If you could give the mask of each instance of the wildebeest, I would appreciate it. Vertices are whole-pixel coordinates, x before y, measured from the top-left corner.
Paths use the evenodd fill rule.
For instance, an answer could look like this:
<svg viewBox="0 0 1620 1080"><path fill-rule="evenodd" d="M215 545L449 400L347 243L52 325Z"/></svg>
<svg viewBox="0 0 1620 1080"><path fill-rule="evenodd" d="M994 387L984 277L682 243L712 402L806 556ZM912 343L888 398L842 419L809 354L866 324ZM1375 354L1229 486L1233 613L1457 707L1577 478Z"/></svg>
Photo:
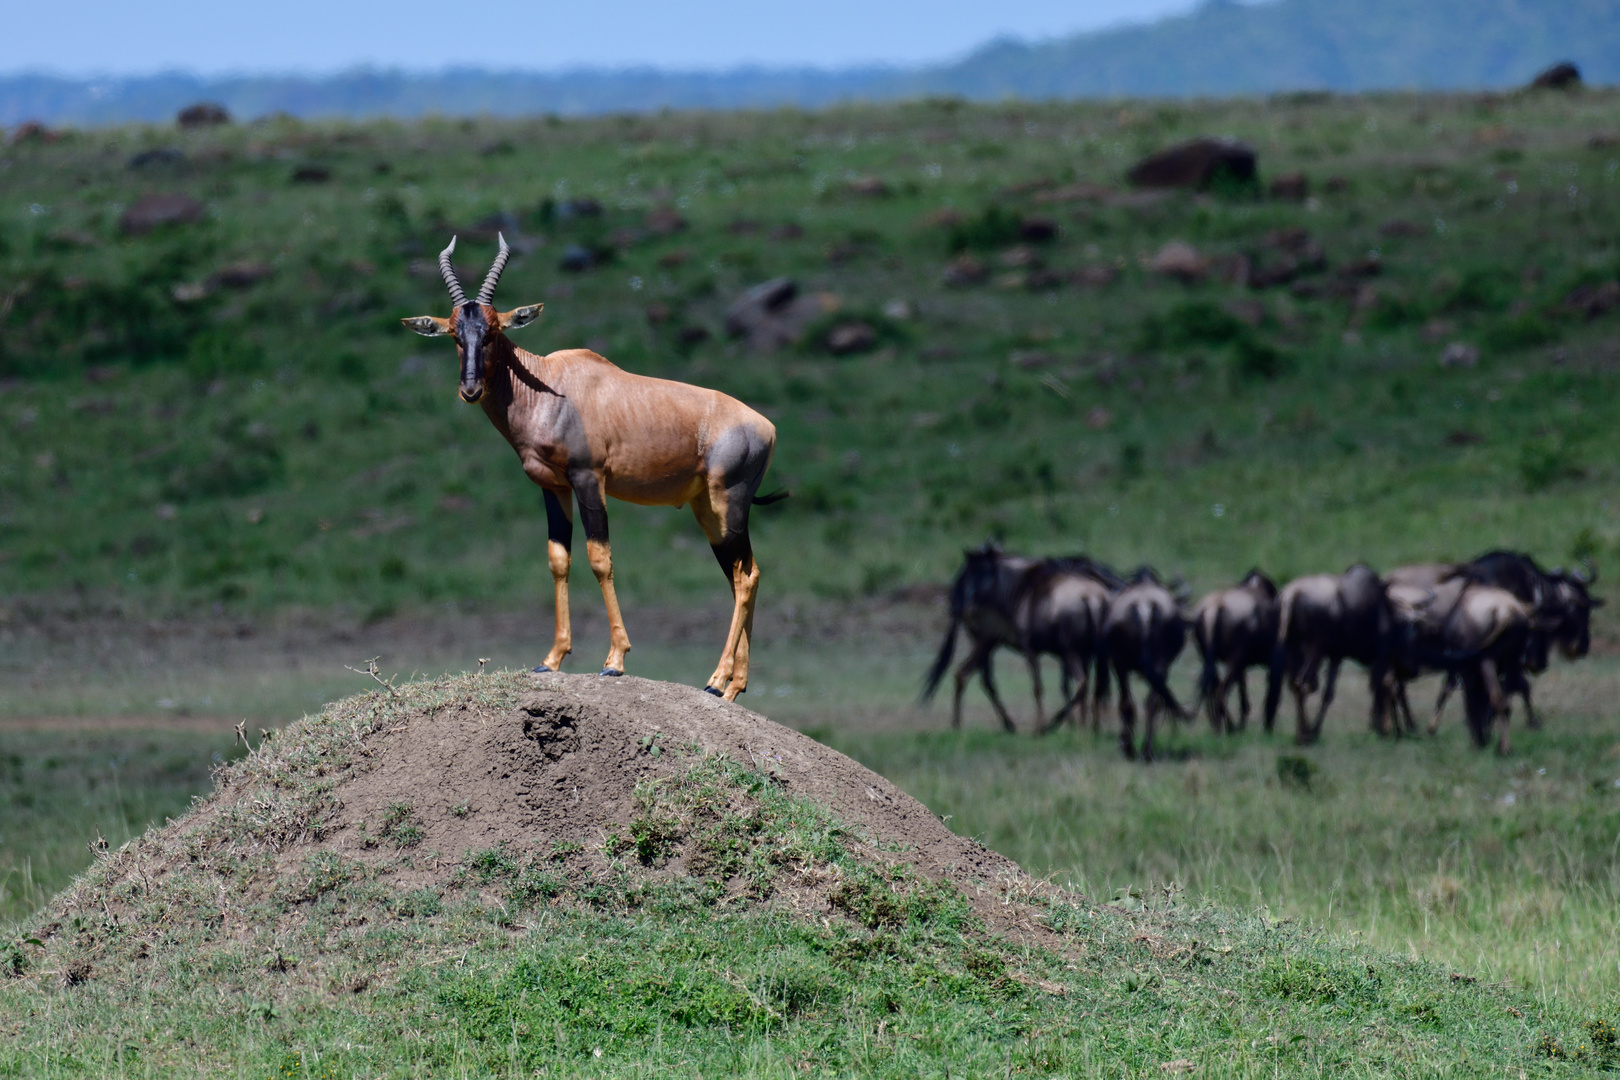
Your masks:
<svg viewBox="0 0 1620 1080"><path fill-rule="evenodd" d="M1216 733L1234 729L1227 703L1234 683L1238 690L1241 710L1239 727L1246 727L1251 708L1247 685L1247 670L1251 667L1269 665L1276 641L1278 618L1276 585L1264 573L1254 568L1238 585L1211 593L1200 602L1192 617L1193 634L1203 663L1199 692L1207 715Z"/></svg>
<svg viewBox="0 0 1620 1080"><path fill-rule="evenodd" d="M1108 687L1105 621L1111 599L1125 584L1110 568L1086 557L1044 559L1025 574L1014 618L1020 634L1020 648L1029 664L1036 708L1035 729L1049 731L1059 726L1072 709L1080 726L1086 722L1088 689L1090 693L1090 714L1093 731L1099 727L1101 709ZM1044 725L1040 657L1045 654L1059 658L1064 702L1048 727Z"/></svg>
<svg viewBox="0 0 1620 1080"><path fill-rule="evenodd" d="M1088 684L1087 667L1097 668L1102 616L1107 597L1124 583L1106 566L1084 556L1040 560L1006 553L992 543L965 552L965 563L950 587L950 621L942 645L924 681L922 700L930 699L953 660L958 632L965 629L972 644L968 655L956 669L952 713L952 727L960 727L962 697L973 676L978 674L996 713L1007 731L1017 730L995 686L992 659L997 648L1008 647L1020 652L1029 663L1035 696L1037 731L1045 727L1039 664L1041 655L1056 655L1062 668L1064 704L1054 721L1060 721L1071 706L1082 706ZM1098 679L1092 710L1098 709L1106 679ZM1070 682L1079 682L1079 694L1070 698Z"/></svg>
<svg viewBox="0 0 1620 1080"><path fill-rule="evenodd" d="M1433 590L1449 579L1503 588L1528 608L1531 620L1523 662L1504 674L1504 691L1524 698L1527 724L1533 728L1541 726L1534 709L1527 674L1538 674L1546 669L1553 645L1571 661L1587 654L1590 644L1590 612L1603 603L1588 591L1596 575L1590 571L1543 570L1530 555L1497 549L1463 564L1431 564L1394 570L1385 578L1391 585ZM1449 674L1437 701L1431 734L1436 728L1446 700L1459 681Z"/></svg>
<svg viewBox="0 0 1620 1080"><path fill-rule="evenodd" d="M1003 728L1011 733L1017 729L1000 698L994 682L993 655L997 647L1019 647L1020 637L1015 620L1019 589L1027 572L1037 560L1005 553L993 542L981 547L964 551L965 562L952 584L949 596L949 623L944 640L924 682L921 699L925 702L932 697L952 660L959 630L966 630L972 642L969 654L956 669L952 713L952 728L960 728L962 699L967 684L977 672Z"/></svg>
<svg viewBox="0 0 1620 1080"><path fill-rule="evenodd" d="M1272 731L1284 681L1288 682L1296 703L1296 741L1303 745L1319 739L1324 716L1334 696L1339 669L1345 659L1354 659L1367 668L1373 699L1373 727L1381 727L1386 698L1386 680L1394 618L1383 581L1366 565L1356 564L1340 575L1312 575L1291 581L1278 596L1278 634L1270 665L1265 713L1265 729ZM1318 689L1320 669L1324 659L1329 666L1314 724L1306 716L1306 699Z"/></svg>
<svg viewBox="0 0 1620 1080"><path fill-rule="evenodd" d="M1119 685L1119 711L1121 726L1121 748L1128 759L1137 756L1134 741L1135 706L1131 695L1130 676L1133 672L1143 677L1151 688L1146 703L1146 725L1141 753L1144 760L1153 761L1155 724L1160 711L1167 707L1175 717L1183 717L1187 714L1167 684L1168 671L1185 645L1186 628L1176 596L1162 583L1150 568L1140 568L1110 603L1104 629L1109 661Z"/></svg>
<svg viewBox="0 0 1620 1080"><path fill-rule="evenodd" d="M1463 685L1468 726L1477 746L1488 744L1493 727L1498 728L1498 752L1507 753L1509 704L1505 690L1523 682L1523 663L1533 624L1529 608L1507 590L1475 583L1462 576L1454 576L1423 592L1399 585L1388 589L1396 622L1392 651L1393 704L1405 712L1408 729L1412 727L1409 704L1405 700L1404 681L1427 669L1443 671ZM1439 716L1438 708L1429 733L1434 732Z"/></svg>

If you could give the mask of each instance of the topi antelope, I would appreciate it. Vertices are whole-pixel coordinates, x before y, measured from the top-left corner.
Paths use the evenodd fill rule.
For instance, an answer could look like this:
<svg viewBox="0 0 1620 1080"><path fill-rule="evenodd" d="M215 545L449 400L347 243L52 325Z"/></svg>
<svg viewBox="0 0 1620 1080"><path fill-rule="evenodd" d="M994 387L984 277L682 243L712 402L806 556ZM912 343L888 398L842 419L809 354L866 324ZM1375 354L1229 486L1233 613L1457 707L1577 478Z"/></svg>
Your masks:
<svg viewBox="0 0 1620 1080"><path fill-rule="evenodd" d="M750 638L760 573L747 531L751 506L785 496L756 497L775 450L775 429L765 417L718 391L628 373L592 351L577 348L540 356L514 347L505 334L538 318L544 304L524 305L502 313L490 304L511 250L501 236L499 252L475 300L467 301L450 262L456 239L439 255L439 268L454 304L450 318L423 316L402 319L405 326L422 336L454 336L461 366L460 397L478 404L516 452L527 476L542 488L548 523L548 552L555 592L554 645L536 671L557 671L572 648L567 585L572 549L574 501L583 520L589 564L601 587L610 625L610 647L601 675L622 676L630 645L614 589L606 500L609 496L636 504L678 507L689 504L733 590L734 604L729 632L718 664L705 689L732 701L748 687Z"/></svg>

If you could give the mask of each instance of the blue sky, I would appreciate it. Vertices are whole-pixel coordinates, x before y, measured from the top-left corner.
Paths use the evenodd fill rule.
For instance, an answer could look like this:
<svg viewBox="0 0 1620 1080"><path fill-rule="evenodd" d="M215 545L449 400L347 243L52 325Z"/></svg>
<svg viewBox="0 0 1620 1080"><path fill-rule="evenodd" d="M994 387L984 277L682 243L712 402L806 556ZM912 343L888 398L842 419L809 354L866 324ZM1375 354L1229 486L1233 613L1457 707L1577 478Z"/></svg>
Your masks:
<svg viewBox="0 0 1620 1080"><path fill-rule="evenodd" d="M233 72L326 72L363 64L429 70L458 65L549 70L581 66L614 67L642 64L685 69L717 69L745 64L839 66L876 61L912 64L955 57L999 34L1036 39L1184 12L1197 0L801 0L789 4L715 0L681 3L656 0L576 0L566 3L484 0L478 4L396 0L236 0L25 0L8 5L0 41L0 72L38 70L77 75L124 75L176 69L205 74Z"/></svg>

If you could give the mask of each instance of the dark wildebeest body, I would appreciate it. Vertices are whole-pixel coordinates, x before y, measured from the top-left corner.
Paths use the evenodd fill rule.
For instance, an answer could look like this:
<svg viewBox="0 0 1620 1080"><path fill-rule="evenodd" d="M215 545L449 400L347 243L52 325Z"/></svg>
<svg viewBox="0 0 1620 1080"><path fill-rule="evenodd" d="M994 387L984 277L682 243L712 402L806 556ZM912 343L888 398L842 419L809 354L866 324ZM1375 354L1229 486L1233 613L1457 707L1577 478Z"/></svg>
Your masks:
<svg viewBox="0 0 1620 1080"><path fill-rule="evenodd" d="M1265 717L1266 731L1272 730L1284 680L1288 682L1296 702L1296 741L1304 746L1319 738L1328 706L1334 697L1339 669L1345 659L1353 659L1367 668L1373 699L1373 727L1381 727L1393 617L1383 581L1371 569L1358 563L1341 575L1313 575L1290 582L1279 595L1278 633L1269 672ZM1306 699L1318 689L1320 668L1325 660L1329 666L1314 724L1306 718Z"/></svg>
<svg viewBox="0 0 1620 1080"><path fill-rule="evenodd" d="M1166 682L1169 670L1185 644L1186 628L1175 595L1162 584L1150 568L1139 568L1128 584L1110 603L1104 630L1108 657L1119 685L1119 711L1121 726L1121 748L1128 760L1137 756L1134 741L1135 706L1131 695L1130 674L1139 674L1151 687L1146 703L1146 725L1141 753L1144 761L1154 759L1154 738L1157 715L1165 707L1178 717L1187 715Z"/></svg>
<svg viewBox="0 0 1620 1080"><path fill-rule="evenodd" d="M1091 723L1094 731L1100 726L1100 715L1108 684L1106 662L1105 623L1110 600L1125 584L1109 568L1085 557L1044 560L1026 573L1014 619L1022 637L1020 647L1029 665L1035 699L1037 731L1057 729L1073 709L1078 725L1085 725L1089 688ZM1061 665L1063 702L1049 727L1044 727L1040 656L1055 655Z"/></svg>
<svg viewBox="0 0 1620 1080"><path fill-rule="evenodd" d="M1199 691L1209 719L1216 732L1235 730L1227 704L1233 685L1238 689L1241 712L1240 727L1246 727L1251 708L1247 685L1247 670L1251 667L1269 665L1276 641L1278 618L1276 585L1258 569L1251 571L1237 586L1217 591L1202 599L1192 618L1194 636L1203 664Z"/></svg>
<svg viewBox="0 0 1620 1080"><path fill-rule="evenodd" d="M1385 578L1393 585L1435 589L1448 578L1504 589L1527 607L1531 622L1522 662L1503 673L1503 690L1523 697L1528 727L1538 728L1542 722L1534 711L1528 674L1538 674L1546 670L1553 645L1571 661L1587 655L1590 645L1590 612L1603 603L1590 595L1589 586L1596 578L1589 573L1543 570L1531 556L1497 549L1466 563L1450 566L1444 564L1402 568ZM1445 702L1460 679L1449 673L1439 696L1430 732L1436 731ZM1436 577L1436 570L1450 571Z"/></svg>
<svg viewBox="0 0 1620 1080"><path fill-rule="evenodd" d="M1084 696L1087 657L1094 667L1099 619L1095 615L1097 589L1110 593L1123 582L1109 568L1086 557L1038 560L1007 554L992 543L965 553L966 562L953 583L950 596L950 626L925 681L921 699L930 699L953 659L958 630L966 630L972 644L969 654L956 669L952 719L953 727L960 727L962 697L969 681L977 673L1005 730L1017 730L995 686L992 661L998 647L1018 650L1030 665L1036 701L1036 729L1045 725L1039 659L1044 653L1057 656L1062 666L1065 703L1058 716L1080 700L1069 698L1071 680L1078 678ZM1106 681L1099 679L1099 699Z"/></svg>
<svg viewBox="0 0 1620 1080"><path fill-rule="evenodd" d="M1533 622L1528 607L1505 589L1472 583L1456 575L1421 593L1399 585L1389 588L1395 619L1391 670L1394 677L1394 705L1407 713L1407 728L1412 728L1409 704L1405 701L1404 681L1415 673L1438 669L1463 685L1468 726L1477 746L1488 744L1493 727L1498 728L1498 753L1507 753L1509 704L1505 689L1523 681L1523 662ZM1430 733L1438 724L1438 710Z"/></svg>

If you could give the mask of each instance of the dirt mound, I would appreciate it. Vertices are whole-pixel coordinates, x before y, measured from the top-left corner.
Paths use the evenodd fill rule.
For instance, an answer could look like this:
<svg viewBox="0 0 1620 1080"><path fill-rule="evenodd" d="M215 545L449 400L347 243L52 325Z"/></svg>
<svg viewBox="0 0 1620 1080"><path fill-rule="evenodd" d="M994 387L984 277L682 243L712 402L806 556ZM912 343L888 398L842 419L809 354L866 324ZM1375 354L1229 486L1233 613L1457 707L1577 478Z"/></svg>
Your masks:
<svg viewBox="0 0 1620 1080"><path fill-rule="evenodd" d="M217 789L184 816L113 852L101 852L95 866L39 916L35 959L19 954L16 966L80 974L146 963L185 925L191 949L266 949L279 959L286 942L300 941L312 955L340 951L349 926L397 924L467 905L516 926L519 912L555 905L624 911L693 903L737 910L762 906L878 927L957 899L1001 926L1009 923L1007 897L1037 889L1011 861L949 831L927 808L870 770L805 736L694 688L634 678L504 672L423 682L356 695L298 722L216 773Z"/></svg>
<svg viewBox="0 0 1620 1080"><path fill-rule="evenodd" d="M342 808L320 844L356 857L375 842L377 824L408 803L414 845L448 854L490 848L501 843L598 845L609 828L630 822L636 813L636 789L644 779L671 773L681 752L725 755L774 779L788 794L810 800L895 851L933 877L960 872L985 878L1017 869L1009 860L953 833L923 805L859 763L765 717L690 687L630 677L608 679L590 675L534 675L512 706L481 703L471 697L396 717L375 745L368 767L335 791Z"/></svg>

